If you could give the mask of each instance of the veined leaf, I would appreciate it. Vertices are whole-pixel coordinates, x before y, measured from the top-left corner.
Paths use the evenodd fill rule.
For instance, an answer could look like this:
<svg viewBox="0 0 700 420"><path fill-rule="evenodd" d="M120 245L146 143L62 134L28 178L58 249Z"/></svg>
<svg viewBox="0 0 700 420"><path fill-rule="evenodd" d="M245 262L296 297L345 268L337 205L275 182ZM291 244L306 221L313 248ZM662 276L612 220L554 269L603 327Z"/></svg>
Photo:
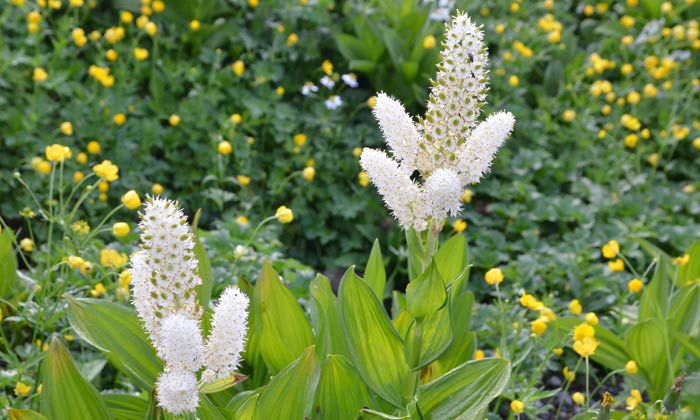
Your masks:
<svg viewBox="0 0 700 420"><path fill-rule="evenodd" d="M380 246L378 239L375 239L370 254L364 273L364 279L370 286L379 300L382 301L384 297L384 291L386 283L386 274Z"/></svg>
<svg viewBox="0 0 700 420"><path fill-rule="evenodd" d="M697 241L691 245L686 252L689 256L689 260L685 265L678 267L678 286L683 286L691 283L700 281L700 241Z"/></svg>
<svg viewBox="0 0 700 420"><path fill-rule="evenodd" d="M352 267L347 270L341 281L338 298L340 317L344 330L350 358L358 372L370 388L382 398L399 408L403 408L402 390L407 382L408 370L405 359L403 342L391 323L383 307L367 284L355 274Z"/></svg>
<svg viewBox="0 0 700 420"><path fill-rule="evenodd" d="M9 420L48 420L46 417L35 411L31 410L23 410L11 408L8 410Z"/></svg>
<svg viewBox="0 0 700 420"><path fill-rule="evenodd" d="M309 416L313 405L315 391L318 383L320 370L318 361L315 352L315 346L309 346L300 357L272 378L270 382L262 393L258 402L258 411L260 419L293 420L298 420Z"/></svg>
<svg viewBox="0 0 700 420"><path fill-rule="evenodd" d="M434 260L432 260L425 271L409 283L406 289L406 295L407 309L410 315L416 319L422 319L438 311L446 303L447 294L445 284L439 272Z"/></svg>
<svg viewBox="0 0 700 420"><path fill-rule="evenodd" d="M68 319L72 327L82 339L104 352L106 356L115 367L127 376L143 389L148 391L152 390L157 377L163 369L162 363L146 336L141 322L136 315L134 311L124 306L103 300L84 298L77 299L65 296L69 304Z"/></svg>
<svg viewBox="0 0 700 420"><path fill-rule="evenodd" d="M281 281L269 262L265 261L254 292L254 300L260 344L260 351L267 365L276 372L280 371L293 361L309 346L313 343L313 336L310 324L300 306L291 292Z"/></svg>
<svg viewBox="0 0 700 420"><path fill-rule="evenodd" d="M15 286L17 279L17 263L13 248L13 235L10 229L4 229L0 235L0 299L6 299Z"/></svg>
<svg viewBox="0 0 700 420"><path fill-rule="evenodd" d="M209 304L213 287L211 265L209 258L201 240L201 236L198 229L198 223L201 213L201 209L198 209L195 215L192 225L192 230L194 233L194 247L193 251L198 262L198 273L201 279L201 283L197 288L197 297L200 304L203 308L207 308Z"/></svg>
<svg viewBox="0 0 700 420"><path fill-rule="evenodd" d="M109 420L114 418L103 401L98 391L87 381L82 377L73 362L67 349L58 338L54 337L51 341L47 355L42 365L42 378L43 390L41 394L40 411L52 420L92 419Z"/></svg>
<svg viewBox="0 0 700 420"><path fill-rule="evenodd" d="M316 341L318 348L318 354L323 356L333 354L348 355L347 348L338 312L336 298L331 288L330 281L327 277L319 274L310 284L310 293L314 303L314 308L318 324L316 327Z"/></svg>
<svg viewBox="0 0 700 420"><path fill-rule="evenodd" d="M342 420L356 418L363 407L374 406L372 399L365 384L357 373L356 370L346 358L340 355L329 355L326 362L321 371L316 397L314 417L326 420Z"/></svg>
<svg viewBox="0 0 700 420"><path fill-rule="evenodd" d="M435 256L435 262L442 278L448 284L457 279L464 271L468 264L468 251L466 241L463 235L459 234L452 237L441 246Z"/></svg>
<svg viewBox="0 0 700 420"><path fill-rule="evenodd" d="M102 398L109 410L114 416L115 420L142 420L145 418L149 408L149 401L143 399L133 395L123 394L106 393L102 394Z"/></svg>
<svg viewBox="0 0 700 420"><path fill-rule="evenodd" d="M257 406L260 395L256 393L252 394L242 402L239 408L235 411L234 418L236 420L256 420L259 418L258 413Z"/></svg>
<svg viewBox="0 0 700 420"><path fill-rule="evenodd" d="M476 419L482 409L501 393L507 383L510 376L510 364L506 359L492 358L467 362L447 373L438 379L422 387L419 401L419 405L424 416L425 420L447 420L451 419L470 420Z"/></svg>

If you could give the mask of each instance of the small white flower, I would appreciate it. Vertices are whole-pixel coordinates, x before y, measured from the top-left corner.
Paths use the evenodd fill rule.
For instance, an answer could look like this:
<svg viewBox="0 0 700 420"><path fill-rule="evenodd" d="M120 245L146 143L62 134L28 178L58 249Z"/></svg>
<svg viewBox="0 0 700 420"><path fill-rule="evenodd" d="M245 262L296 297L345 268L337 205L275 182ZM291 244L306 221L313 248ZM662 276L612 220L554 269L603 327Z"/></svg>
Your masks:
<svg viewBox="0 0 700 420"><path fill-rule="evenodd" d="M327 109L334 110L338 108L342 105L342 100L340 96L336 95L332 95L325 101L325 105Z"/></svg>
<svg viewBox="0 0 700 420"><path fill-rule="evenodd" d="M324 86L329 89L333 88L335 85L335 81L330 77L326 75L327 76L323 76L320 80L320 83Z"/></svg>
<svg viewBox="0 0 700 420"><path fill-rule="evenodd" d="M157 398L159 406L171 413L177 415L195 411L198 405L199 399L197 388L197 379L195 373L178 371L163 372L158 379L156 385Z"/></svg>
<svg viewBox="0 0 700 420"><path fill-rule="evenodd" d="M163 321L160 336L160 343L156 346L159 355L168 368L180 371L197 372L200 368L202 364L202 352L203 348L201 332L198 322L188 318L182 314L175 314L170 316Z"/></svg>
<svg viewBox="0 0 700 420"><path fill-rule="evenodd" d="M235 372L239 365L241 359L240 354L244 351L248 314L247 309L249 301L246 295L242 293L237 286L230 286L223 292L212 316L212 329L205 348L205 361L206 369L202 375L202 381L206 383L230 376Z"/></svg>
<svg viewBox="0 0 700 420"><path fill-rule="evenodd" d="M302 95L307 96L311 94L312 93L318 92L318 87L311 82L306 82L303 87L301 91Z"/></svg>
<svg viewBox="0 0 700 420"><path fill-rule="evenodd" d="M347 74L343 74L341 77L342 81L350 87L352 88L356 88L360 85L359 84L357 80L357 76L353 73L349 73Z"/></svg>

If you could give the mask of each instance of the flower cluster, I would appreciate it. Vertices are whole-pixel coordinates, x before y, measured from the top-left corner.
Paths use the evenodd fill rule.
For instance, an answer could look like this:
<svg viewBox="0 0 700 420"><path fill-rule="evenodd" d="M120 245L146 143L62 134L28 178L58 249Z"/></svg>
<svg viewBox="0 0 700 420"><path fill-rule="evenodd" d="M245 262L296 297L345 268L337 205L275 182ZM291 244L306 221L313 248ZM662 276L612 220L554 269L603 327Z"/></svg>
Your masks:
<svg viewBox="0 0 700 420"><path fill-rule="evenodd" d="M201 380L206 383L230 376L234 373L240 362L240 354L243 349L246 331L248 298L234 286L225 290L214 312L211 334L205 342L199 325L202 309L198 303L196 289L201 282L198 272L198 264L194 254L194 240L186 218L175 202L160 198L148 198L141 219L141 248L132 256L131 279L134 305L164 365L164 372L160 375L157 385L158 404L175 415L193 411L198 407L197 374L202 367L206 366Z"/></svg>
<svg viewBox="0 0 700 420"><path fill-rule="evenodd" d="M430 94L425 118L416 123L399 102L383 93L378 94L373 112L394 158L380 151L364 149L360 163L378 189L386 204L403 227L423 231L431 224L438 225L444 222L447 214L454 216L461 210L461 199L464 185L478 182L489 169L496 152L510 134L516 121L509 112L499 112L489 116L484 122L476 123L488 90L487 79L488 56L482 40L483 34L466 14L457 14L447 29L436 80ZM413 180L414 171L418 171L423 182Z"/></svg>

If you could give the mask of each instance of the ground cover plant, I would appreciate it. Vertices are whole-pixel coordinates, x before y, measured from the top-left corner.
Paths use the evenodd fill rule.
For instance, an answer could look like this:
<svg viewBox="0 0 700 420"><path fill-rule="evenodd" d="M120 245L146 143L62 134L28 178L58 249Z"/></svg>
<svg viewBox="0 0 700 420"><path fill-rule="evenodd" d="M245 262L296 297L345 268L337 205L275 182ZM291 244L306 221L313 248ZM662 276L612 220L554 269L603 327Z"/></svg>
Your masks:
<svg viewBox="0 0 700 420"><path fill-rule="evenodd" d="M2 159L0 258L2 416L13 418L73 418L77 409L87 418L347 418L692 419L700 416L700 242L699 215L700 93L700 6L696 1L543 2L349 1L131 1L115 2L11 0L1 3L0 80Z"/></svg>

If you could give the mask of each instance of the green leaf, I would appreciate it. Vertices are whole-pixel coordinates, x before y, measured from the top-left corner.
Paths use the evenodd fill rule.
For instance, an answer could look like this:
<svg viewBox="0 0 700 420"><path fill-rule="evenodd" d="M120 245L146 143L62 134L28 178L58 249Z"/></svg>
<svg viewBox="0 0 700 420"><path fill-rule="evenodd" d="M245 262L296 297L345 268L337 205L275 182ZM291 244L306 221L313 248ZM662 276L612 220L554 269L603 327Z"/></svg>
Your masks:
<svg viewBox="0 0 700 420"><path fill-rule="evenodd" d="M102 395L102 398L109 410L114 416L115 420L143 420L148 412L149 406L149 401L132 395L122 394L107 393Z"/></svg>
<svg viewBox="0 0 700 420"><path fill-rule="evenodd" d="M197 295L199 303L203 308L207 308L210 301L213 287L211 264L205 248L203 246L198 228L198 223L201 212L201 209L197 209L192 226L192 230L194 233L194 247L193 251L198 262L198 273L202 281L200 285L197 288Z"/></svg>
<svg viewBox="0 0 700 420"><path fill-rule="evenodd" d="M7 299L14 288L17 280L17 263L13 247L13 235L10 229L5 228L0 235L0 299Z"/></svg>
<svg viewBox="0 0 700 420"><path fill-rule="evenodd" d="M438 270L434 260L432 260L425 271L415 279L409 283L406 289L406 294L407 308L410 315L416 319L422 319L438 311L446 303L447 294L444 281Z"/></svg>
<svg viewBox="0 0 700 420"><path fill-rule="evenodd" d="M48 420L47 418L39 413L32 410L23 410L10 408L8 411L9 416L9 420Z"/></svg>
<svg viewBox="0 0 700 420"><path fill-rule="evenodd" d="M468 263L468 250L466 241L463 235L459 234L452 237L441 246L434 258L440 274L447 284L451 283L462 275L467 267Z"/></svg>
<svg viewBox="0 0 700 420"><path fill-rule="evenodd" d="M472 313L472 308L475 300L472 292L468 291L467 286L468 275L464 275L451 284L449 288L449 300L452 329L455 336L450 345L443 353L435 366L431 367L437 377L471 359L475 345L475 337L474 333L469 333Z"/></svg>
<svg viewBox="0 0 700 420"><path fill-rule="evenodd" d="M352 266L346 272L341 281L338 295L340 317L344 330L350 358L358 372L370 388L382 398L399 408L403 407L402 391L407 381L408 371L405 358L403 342L391 323L382 305L367 284L355 274Z"/></svg>
<svg viewBox="0 0 700 420"><path fill-rule="evenodd" d="M667 366L665 341L666 333L666 327L663 322L655 318L650 318L639 323L627 332L625 339L625 344L631 357L650 380L651 385L648 389L650 396L655 399L663 397L667 389L671 385ZM596 327L596 336L598 335Z"/></svg>
<svg viewBox="0 0 700 420"><path fill-rule="evenodd" d="M313 405L314 395L319 379L319 364L315 352L315 346L309 346L301 356L271 379L269 384L261 394L258 404L258 411L260 419L293 420L298 420L309 416Z"/></svg>
<svg viewBox="0 0 700 420"><path fill-rule="evenodd" d="M47 355L42 365L41 375L43 387L40 403L42 413L52 420L70 420L78 418L87 419L114 419L103 401L98 391L87 381L82 377L73 362L67 349L58 338L54 337L51 341Z"/></svg>
<svg viewBox="0 0 700 420"><path fill-rule="evenodd" d="M200 399L196 414L197 419L202 420L225 420L231 416L224 416L222 412L218 409L206 395L200 395Z"/></svg>
<svg viewBox="0 0 700 420"><path fill-rule="evenodd" d="M339 316L336 298L331 288L330 281L327 277L319 274L310 284L310 293L314 303L312 307L317 318L316 333L316 343L318 347L318 354L324 356L330 354L335 354L348 355L346 343Z"/></svg>
<svg viewBox="0 0 700 420"><path fill-rule="evenodd" d="M450 345L453 339L453 335L452 324L450 320L450 311L448 306L444 306L443 308L427 317L423 322L423 334L419 364L416 367L410 366L411 369L421 369L439 358ZM408 332L408 336L411 336L415 327L415 321Z"/></svg>
<svg viewBox="0 0 700 420"><path fill-rule="evenodd" d="M133 310L118 304L102 300L85 298L76 299L66 296L69 305L68 309L68 320L74 330L82 339L104 352L106 356L115 367L130 378L137 385L143 389L148 391L152 390L157 377L163 371L163 365L145 334L142 323Z"/></svg>
<svg viewBox="0 0 700 420"><path fill-rule="evenodd" d="M275 371L279 372L297 358L309 345L313 344L313 336L311 327L302 309L291 292L282 282L268 261L264 261L260 276L254 290L254 302L257 319L256 321L260 338L260 351L266 364Z"/></svg>
<svg viewBox="0 0 700 420"><path fill-rule="evenodd" d="M366 386L350 362L344 357L340 355L329 355L326 362L321 371L316 397L314 417L326 420L342 420L356 418L360 410L364 407L372 406L373 402Z"/></svg>
<svg viewBox="0 0 700 420"><path fill-rule="evenodd" d="M364 273L364 279L370 286L379 300L382 301L384 298L384 292L386 281L386 274L380 246L378 239L375 239L370 254Z"/></svg>
<svg viewBox="0 0 700 420"><path fill-rule="evenodd" d="M697 241L691 245L686 252L690 258L688 263L678 268L678 285L683 286L689 283L698 282L700 279L700 241Z"/></svg>
<svg viewBox="0 0 700 420"><path fill-rule="evenodd" d="M240 406L235 412L234 419L239 420L256 420L259 418L258 413L258 401L260 394L255 393L252 394L242 402Z"/></svg>
<svg viewBox="0 0 700 420"><path fill-rule="evenodd" d="M201 385L199 388L199 392L206 394L216 393L231 388L237 384L242 382L248 378L247 376L238 374L234 374L234 375Z"/></svg>
<svg viewBox="0 0 700 420"><path fill-rule="evenodd" d="M661 319L665 317L668 310L668 297L672 281L671 277L668 274L671 263L664 259L659 259L659 263L648 286L644 288L640 300L638 316L638 321L644 321L650 318L657 318Z"/></svg>
<svg viewBox="0 0 700 420"><path fill-rule="evenodd" d="M428 257L425 251L422 240L421 235L413 229L407 229L405 233L408 250L408 258L409 280L412 280L418 277L422 272L423 263L427 263Z"/></svg>
<svg viewBox="0 0 700 420"><path fill-rule="evenodd" d="M670 310L668 316L668 323L669 331L676 331L688 334L697 334L700 326L700 283L693 283L689 286L686 286L677 291L674 295L671 301Z"/></svg>
<svg viewBox="0 0 700 420"><path fill-rule="evenodd" d="M471 420L476 418L481 410L500 394L506 385L510 376L510 362L504 359L494 358L488 358L464 363L436 380L425 385L421 389L419 404L425 420L441 420L456 419Z"/></svg>

